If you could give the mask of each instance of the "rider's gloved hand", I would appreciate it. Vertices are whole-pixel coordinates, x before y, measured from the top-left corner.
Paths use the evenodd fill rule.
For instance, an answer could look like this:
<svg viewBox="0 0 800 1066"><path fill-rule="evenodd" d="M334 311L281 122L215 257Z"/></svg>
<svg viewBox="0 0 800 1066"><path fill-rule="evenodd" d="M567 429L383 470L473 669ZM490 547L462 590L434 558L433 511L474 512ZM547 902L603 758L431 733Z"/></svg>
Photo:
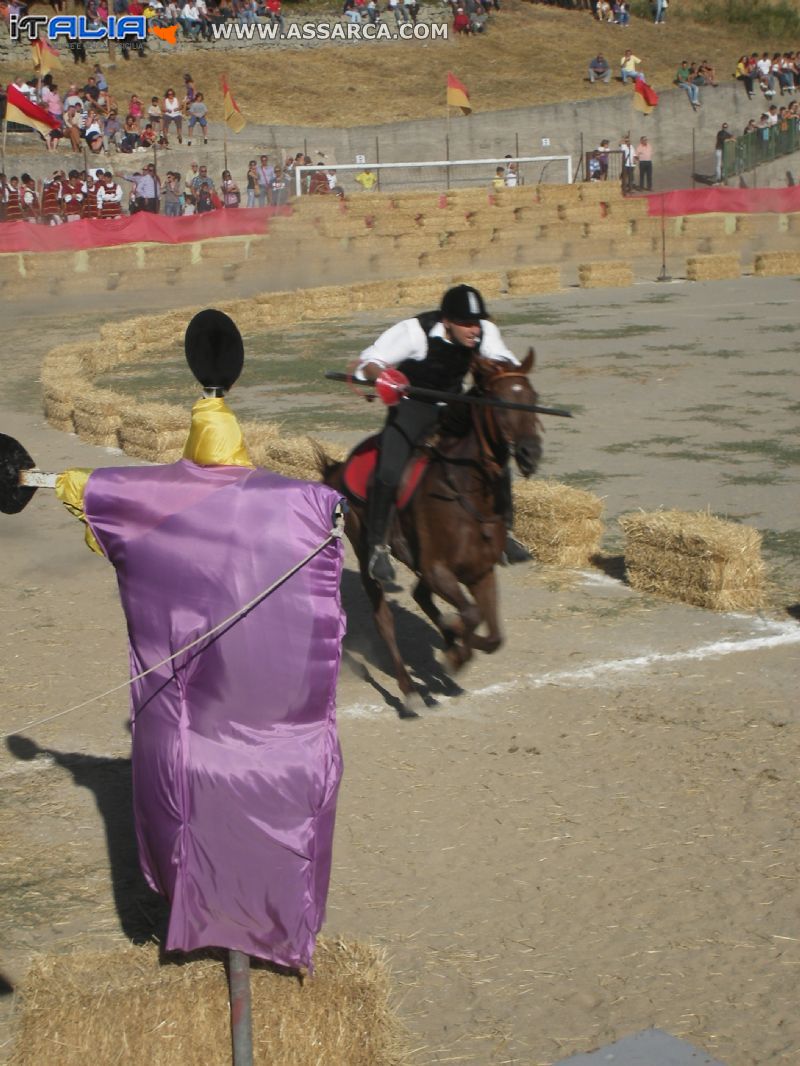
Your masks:
<svg viewBox="0 0 800 1066"><path fill-rule="evenodd" d="M382 371L375 381L375 388L380 399L388 406L392 406L398 403L410 384L409 379L400 371L394 368L387 368Z"/></svg>

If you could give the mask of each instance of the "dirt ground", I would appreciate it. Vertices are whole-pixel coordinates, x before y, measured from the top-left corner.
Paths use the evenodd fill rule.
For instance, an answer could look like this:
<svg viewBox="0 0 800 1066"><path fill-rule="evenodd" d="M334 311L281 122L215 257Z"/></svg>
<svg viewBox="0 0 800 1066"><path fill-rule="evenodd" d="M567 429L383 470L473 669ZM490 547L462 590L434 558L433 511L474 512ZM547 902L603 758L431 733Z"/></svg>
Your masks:
<svg viewBox="0 0 800 1066"><path fill-rule="evenodd" d="M719 615L642 596L600 570L566 574L526 564L500 573L507 643L495 656L478 658L454 688L441 671L438 641L403 592L396 601L399 637L415 673L437 702L418 719L399 719L395 690L351 565L342 584L349 625L338 703L345 760L326 933L382 943L391 957L395 1000L416 1064L549 1064L653 1025L685 1039L731 1066L798 1061L800 1038L796 991L800 946L796 899L798 804L797 646L800 642L800 531L798 523L797 279L746 279L701 285L644 283L627 290L581 291L496 303L497 319L514 350L537 347L541 399L574 408L576 419L548 421L542 472L606 497L609 555L622 550L612 519L637 507L709 508L763 529L772 582L771 607L761 615ZM0 732L20 731L41 749L16 741L0 749L0 972L0 1060L13 1039L12 993L36 952L75 950L149 935L160 914L137 874L130 822L130 774L125 689L46 724L29 726L126 680L125 627L111 570L85 549L77 524L43 491L23 514L1 521ZM126 462L45 426L38 407L37 369L48 346L90 332L99 322L72 299L69 307L6 315L0 430L21 439L43 469ZM248 395L245 379L238 403L274 418L268 387ZM358 319L366 342L389 316ZM284 395L279 411L291 433L293 410Z"/></svg>

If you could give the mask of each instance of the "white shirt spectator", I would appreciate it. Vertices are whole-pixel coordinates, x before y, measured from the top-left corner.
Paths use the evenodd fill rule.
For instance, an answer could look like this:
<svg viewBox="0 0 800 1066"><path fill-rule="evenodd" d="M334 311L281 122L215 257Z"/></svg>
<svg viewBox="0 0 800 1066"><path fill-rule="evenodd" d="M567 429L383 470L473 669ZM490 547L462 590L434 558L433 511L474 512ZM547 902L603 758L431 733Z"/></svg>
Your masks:
<svg viewBox="0 0 800 1066"><path fill-rule="evenodd" d="M164 113L168 116L180 116L182 113L182 106L176 95L172 97L165 97L163 103Z"/></svg>

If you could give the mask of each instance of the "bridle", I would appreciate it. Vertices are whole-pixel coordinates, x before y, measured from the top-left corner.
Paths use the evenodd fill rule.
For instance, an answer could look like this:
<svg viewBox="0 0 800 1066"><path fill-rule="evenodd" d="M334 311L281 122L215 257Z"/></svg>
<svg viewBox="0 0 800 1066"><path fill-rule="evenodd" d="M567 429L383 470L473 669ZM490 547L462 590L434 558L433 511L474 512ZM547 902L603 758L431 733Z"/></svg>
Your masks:
<svg viewBox="0 0 800 1066"><path fill-rule="evenodd" d="M515 443L498 424L496 416L496 409L491 407L480 408L472 407L471 412L473 427L478 444L481 464L492 477L498 477L504 467L497 462L497 455L502 445L510 455L514 455ZM484 381L483 373L479 379L479 388L490 395L499 381L517 378L528 382L527 374L518 370L498 370L490 373ZM543 428L539 416L534 414L535 427L539 432ZM481 370L485 369L485 364L481 364Z"/></svg>

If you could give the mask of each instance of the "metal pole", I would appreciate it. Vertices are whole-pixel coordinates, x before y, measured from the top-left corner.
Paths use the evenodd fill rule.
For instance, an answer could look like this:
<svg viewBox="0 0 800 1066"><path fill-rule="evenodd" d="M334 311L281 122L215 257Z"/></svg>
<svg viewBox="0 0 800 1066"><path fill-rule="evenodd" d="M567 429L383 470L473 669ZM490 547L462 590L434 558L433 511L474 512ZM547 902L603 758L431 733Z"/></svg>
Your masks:
<svg viewBox="0 0 800 1066"><path fill-rule="evenodd" d="M672 280L666 270L666 241L665 218L665 196L662 192L661 197L661 216L662 260L661 272L656 280L660 282L667 282Z"/></svg>
<svg viewBox="0 0 800 1066"><path fill-rule="evenodd" d="M695 174L696 176L696 143L695 136L696 132L694 126L692 129L692 188L696 188Z"/></svg>
<svg viewBox="0 0 800 1066"><path fill-rule="evenodd" d="M250 957L245 953L231 949L228 953L229 957L228 976L229 980L233 1066L253 1066L252 1020L250 980Z"/></svg>
<svg viewBox="0 0 800 1066"><path fill-rule="evenodd" d="M446 136L446 158L449 163L450 155L450 143L449 132ZM446 187L449 191L450 187L450 168L448 164L446 167ZM449 107L448 109L448 122L449 120Z"/></svg>
<svg viewBox="0 0 800 1066"><path fill-rule="evenodd" d="M375 158L376 164L380 164L379 143L379 138L380 137L376 136L375 141ZM378 168L376 173L377 179L377 189L379 193L381 191L381 187L380 168Z"/></svg>

